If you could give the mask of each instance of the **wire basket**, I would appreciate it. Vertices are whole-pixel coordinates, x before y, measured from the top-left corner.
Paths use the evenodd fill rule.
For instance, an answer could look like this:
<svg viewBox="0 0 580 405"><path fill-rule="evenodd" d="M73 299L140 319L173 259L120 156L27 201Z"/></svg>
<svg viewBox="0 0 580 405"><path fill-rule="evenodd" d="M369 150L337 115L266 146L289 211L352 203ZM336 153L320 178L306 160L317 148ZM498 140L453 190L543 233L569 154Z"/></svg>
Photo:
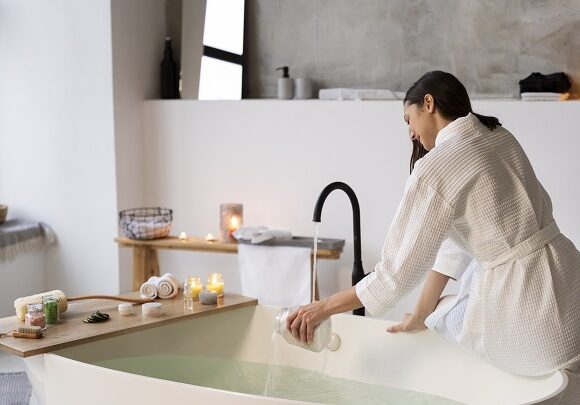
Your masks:
<svg viewBox="0 0 580 405"><path fill-rule="evenodd" d="M127 238L138 240L146 240L163 238L169 235L172 221L172 210L167 208L155 207L149 207L147 208L141 208L129 209L119 212L119 224Z"/></svg>

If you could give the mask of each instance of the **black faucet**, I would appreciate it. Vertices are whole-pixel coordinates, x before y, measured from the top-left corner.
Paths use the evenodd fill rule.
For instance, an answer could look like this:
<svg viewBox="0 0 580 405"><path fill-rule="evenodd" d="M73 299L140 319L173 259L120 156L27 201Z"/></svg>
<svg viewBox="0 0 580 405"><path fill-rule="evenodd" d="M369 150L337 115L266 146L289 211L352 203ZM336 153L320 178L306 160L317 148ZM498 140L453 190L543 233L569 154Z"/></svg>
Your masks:
<svg viewBox="0 0 580 405"><path fill-rule="evenodd" d="M319 196L314 209L313 220L315 222L321 222L321 216L323 204L330 193L337 189L343 190L348 196L351 202L353 213L353 226L354 262L352 274L352 285L354 286L365 277L361 257L360 219L360 210L358 200L352 188L345 183L341 182L333 182L324 188ZM363 307L353 311L354 316L355 315L365 316L365 309Z"/></svg>

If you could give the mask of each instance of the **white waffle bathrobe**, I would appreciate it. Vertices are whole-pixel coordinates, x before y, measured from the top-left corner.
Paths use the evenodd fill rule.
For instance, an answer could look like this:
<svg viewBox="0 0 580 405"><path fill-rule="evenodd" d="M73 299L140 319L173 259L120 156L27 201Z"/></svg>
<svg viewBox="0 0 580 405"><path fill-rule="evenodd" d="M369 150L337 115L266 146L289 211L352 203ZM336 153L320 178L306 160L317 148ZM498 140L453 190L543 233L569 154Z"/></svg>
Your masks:
<svg viewBox="0 0 580 405"><path fill-rule="evenodd" d="M580 344L580 254L572 242L560 233L553 219L550 198L538 180L523 150L511 133L501 127L491 131L472 114L452 122L438 133L435 147L417 163L407 183L404 195L387 235L382 252L382 258L373 271L356 285L357 296L372 315L378 315L393 307L401 297L419 285L428 271L432 269L462 281L459 294L442 300L435 311L426 321L427 326L443 334L446 338L479 355L498 368L520 375L542 375L561 369L570 369L571 384L580 383Z"/></svg>

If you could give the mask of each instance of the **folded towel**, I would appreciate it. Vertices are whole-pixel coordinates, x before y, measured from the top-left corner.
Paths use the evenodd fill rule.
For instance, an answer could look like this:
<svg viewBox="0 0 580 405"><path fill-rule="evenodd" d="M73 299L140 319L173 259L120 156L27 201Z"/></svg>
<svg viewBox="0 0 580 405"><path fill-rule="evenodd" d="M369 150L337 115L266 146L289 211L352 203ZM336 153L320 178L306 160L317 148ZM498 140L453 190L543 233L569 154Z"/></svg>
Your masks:
<svg viewBox="0 0 580 405"><path fill-rule="evenodd" d="M366 89L344 88L328 88L328 89L319 89L319 99L324 100L402 100L406 94L402 92L397 92L387 89Z"/></svg>
<svg viewBox="0 0 580 405"><path fill-rule="evenodd" d="M544 92L525 92L520 94L523 101L560 101L561 97L560 93Z"/></svg>
<svg viewBox="0 0 580 405"><path fill-rule="evenodd" d="M157 297L158 293L156 286L157 285L149 281L152 279L149 279L149 280L141 285L140 290L140 296L143 298L147 298L154 299Z"/></svg>
<svg viewBox="0 0 580 405"><path fill-rule="evenodd" d="M292 234L290 231L282 230L272 230L262 226L258 227L254 227L242 226L236 230L233 234L234 238L238 240L249 240L253 244L258 244L272 239L283 240L292 240Z"/></svg>
<svg viewBox="0 0 580 405"><path fill-rule="evenodd" d="M302 305L310 303L311 291L311 249L302 247L270 246L264 246L241 244L238 247L238 258L241 283L241 293L246 296L257 298L260 304L268 305L289 306Z"/></svg>

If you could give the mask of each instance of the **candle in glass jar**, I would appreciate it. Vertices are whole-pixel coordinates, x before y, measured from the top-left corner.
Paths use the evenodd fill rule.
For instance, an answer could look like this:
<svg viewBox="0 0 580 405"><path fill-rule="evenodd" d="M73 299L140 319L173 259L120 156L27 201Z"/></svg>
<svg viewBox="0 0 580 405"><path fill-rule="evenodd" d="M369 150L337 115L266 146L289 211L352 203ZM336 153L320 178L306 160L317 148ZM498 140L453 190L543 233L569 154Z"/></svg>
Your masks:
<svg viewBox="0 0 580 405"><path fill-rule="evenodd" d="M198 277L189 277L188 280L190 287L193 300L199 300L199 293L201 292L202 288L202 283L200 278Z"/></svg>
<svg viewBox="0 0 580 405"><path fill-rule="evenodd" d="M232 235L243 223L243 204L220 204L220 239L224 242L231 243L236 241Z"/></svg>
<svg viewBox="0 0 580 405"><path fill-rule="evenodd" d="M208 291L212 291L216 293L217 293L218 297L219 297L223 296L224 292L224 283L223 278L221 273L214 273L209 276L206 284L206 288Z"/></svg>

